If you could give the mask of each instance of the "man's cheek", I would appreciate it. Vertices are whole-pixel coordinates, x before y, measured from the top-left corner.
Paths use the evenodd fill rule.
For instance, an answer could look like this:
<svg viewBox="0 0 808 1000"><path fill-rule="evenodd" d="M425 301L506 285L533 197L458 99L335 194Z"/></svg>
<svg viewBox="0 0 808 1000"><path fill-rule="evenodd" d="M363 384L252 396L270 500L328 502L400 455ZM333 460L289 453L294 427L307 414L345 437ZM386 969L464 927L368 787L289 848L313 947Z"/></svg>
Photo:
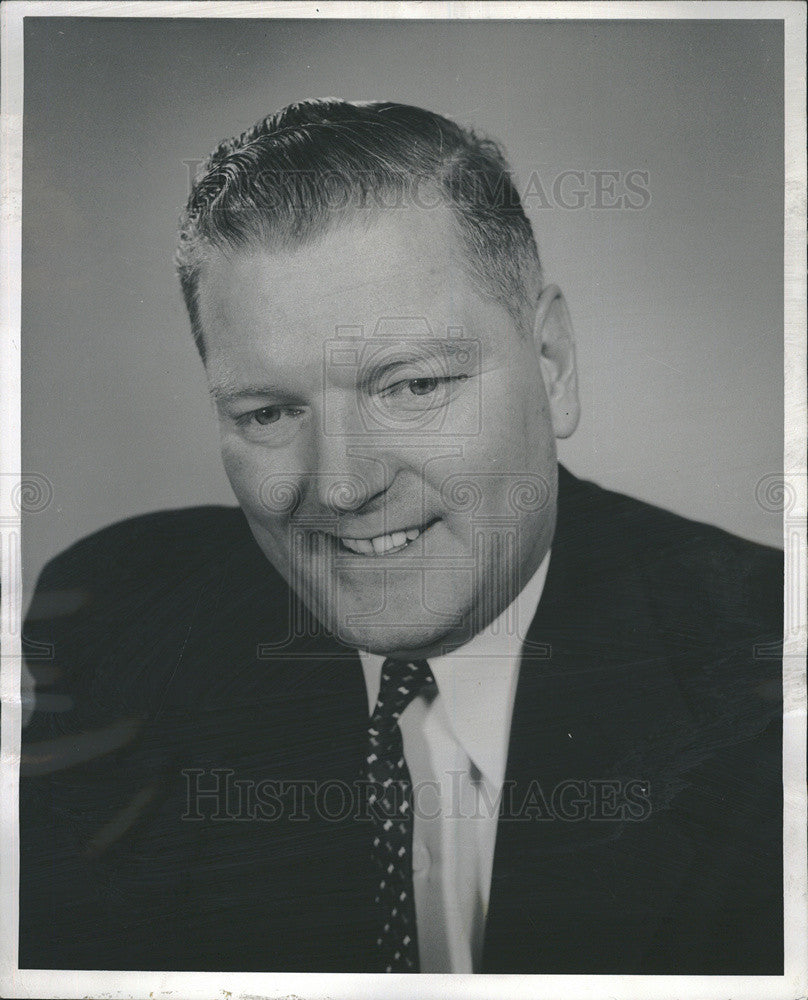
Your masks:
<svg viewBox="0 0 808 1000"><path fill-rule="evenodd" d="M268 506L266 497L267 485L270 480L270 472L257 458L253 450L246 447L243 442L227 438L222 440L221 452L224 469L240 505L250 517L262 521L269 519L273 513Z"/></svg>

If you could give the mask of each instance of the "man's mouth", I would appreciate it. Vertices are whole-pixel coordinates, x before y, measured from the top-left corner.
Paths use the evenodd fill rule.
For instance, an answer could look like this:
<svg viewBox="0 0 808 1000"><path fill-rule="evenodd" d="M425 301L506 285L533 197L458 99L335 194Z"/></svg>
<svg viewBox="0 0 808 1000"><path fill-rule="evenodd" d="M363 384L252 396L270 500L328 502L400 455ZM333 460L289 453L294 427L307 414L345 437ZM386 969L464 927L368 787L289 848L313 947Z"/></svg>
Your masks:
<svg viewBox="0 0 808 1000"><path fill-rule="evenodd" d="M436 522L437 518L419 527L414 527L368 538L357 538L341 537L340 541L343 548L348 551L361 555L372 556L390 555L401 551L406 548Z"/></svg>

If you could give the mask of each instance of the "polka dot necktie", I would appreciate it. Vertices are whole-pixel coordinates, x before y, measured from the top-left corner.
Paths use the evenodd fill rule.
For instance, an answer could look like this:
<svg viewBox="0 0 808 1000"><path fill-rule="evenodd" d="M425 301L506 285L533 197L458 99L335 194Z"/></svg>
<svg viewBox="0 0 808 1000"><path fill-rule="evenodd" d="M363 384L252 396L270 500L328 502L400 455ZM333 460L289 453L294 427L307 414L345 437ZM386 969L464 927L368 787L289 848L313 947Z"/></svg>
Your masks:
<svg viewBox="0 0 808 1000"><path fill-rule="evenodd" d="M377 869L378 879L375 901L378 911L378 933L376 943L381 968L386 972L419 972L419 962L412 874L413 798L410 774L404 757L402 736L398 721L405 709L426 685L436 683L426 661L410 663L388 659L383 662L378 700L369 722L366 776L369 783L368 803L372 824L372 857Z"/></svg>

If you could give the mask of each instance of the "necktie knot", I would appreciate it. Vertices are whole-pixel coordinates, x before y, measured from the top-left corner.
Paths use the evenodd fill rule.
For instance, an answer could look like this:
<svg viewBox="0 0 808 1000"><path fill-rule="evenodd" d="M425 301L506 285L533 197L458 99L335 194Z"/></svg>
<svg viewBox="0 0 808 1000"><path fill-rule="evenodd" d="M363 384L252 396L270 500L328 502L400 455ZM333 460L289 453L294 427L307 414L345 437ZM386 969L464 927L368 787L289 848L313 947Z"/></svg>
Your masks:
<svg viewBox="0 0 808 1000"><path fill-rule="evenodd" d="M427 685L436 683L426 660L408 662L387 658L382 665L381 680L377 702L372 717L372 722L379 732L387 731L396 725L399 718L409 704Z"/></svg>

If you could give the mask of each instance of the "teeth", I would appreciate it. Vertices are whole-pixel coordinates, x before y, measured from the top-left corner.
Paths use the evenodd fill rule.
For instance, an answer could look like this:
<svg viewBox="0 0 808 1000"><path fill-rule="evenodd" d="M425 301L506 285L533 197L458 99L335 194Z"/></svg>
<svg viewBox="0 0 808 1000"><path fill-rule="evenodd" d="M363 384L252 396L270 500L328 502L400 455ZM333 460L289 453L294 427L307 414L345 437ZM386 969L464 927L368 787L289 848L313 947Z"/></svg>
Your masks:
<svg viewBox="0 0 808 1000"><path fill-rule="evenodd" d="M359 554L373 554L373 545L369 540L361 539L344 539L343 537L342 541L345 546L351 550Z"/></svg>
<svg viewBox="0 0 808 1000"><path fill-rule="evenodd" d="M390 534L385 534L369 539L357 539L341 538L342 544L349 550L358 554L373 555L381 555L393 550L399 550L417 538L421 534L421 530L417 528L412 528L405 531L396 531Z"/></svg>

